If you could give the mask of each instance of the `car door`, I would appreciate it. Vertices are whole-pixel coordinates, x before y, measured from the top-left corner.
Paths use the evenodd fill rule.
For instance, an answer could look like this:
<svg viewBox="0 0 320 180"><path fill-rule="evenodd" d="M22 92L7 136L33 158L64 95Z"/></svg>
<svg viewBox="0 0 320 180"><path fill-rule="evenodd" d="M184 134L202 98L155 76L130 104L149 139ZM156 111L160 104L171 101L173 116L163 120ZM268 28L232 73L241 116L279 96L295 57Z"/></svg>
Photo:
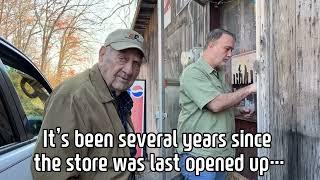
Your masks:
<svg viewBox="0 0 320 180"><path fill-rule="evenodd" d="M2 39L0 37L0 179L6 179L10 180L17 179L32 179L31 172L31 157L36 141L36 137L40 129L43 117L44 109L44 104L46 100L51 92L51 87L44 77L36 67L24 54Z"/></svg>

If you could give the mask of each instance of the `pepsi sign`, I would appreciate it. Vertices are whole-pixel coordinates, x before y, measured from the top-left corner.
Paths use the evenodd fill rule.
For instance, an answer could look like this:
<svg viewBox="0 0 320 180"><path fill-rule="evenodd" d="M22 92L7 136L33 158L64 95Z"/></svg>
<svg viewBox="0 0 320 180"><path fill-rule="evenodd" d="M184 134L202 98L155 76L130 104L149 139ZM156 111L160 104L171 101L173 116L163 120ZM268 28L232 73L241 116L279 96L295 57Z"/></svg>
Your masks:
<svg viewBox="0 0 320 180"><path fill-rule="evenodd" d="M128 90L130 95L136 98L142 97L144 89L139 85L135 85L133 86Z"/></svg>

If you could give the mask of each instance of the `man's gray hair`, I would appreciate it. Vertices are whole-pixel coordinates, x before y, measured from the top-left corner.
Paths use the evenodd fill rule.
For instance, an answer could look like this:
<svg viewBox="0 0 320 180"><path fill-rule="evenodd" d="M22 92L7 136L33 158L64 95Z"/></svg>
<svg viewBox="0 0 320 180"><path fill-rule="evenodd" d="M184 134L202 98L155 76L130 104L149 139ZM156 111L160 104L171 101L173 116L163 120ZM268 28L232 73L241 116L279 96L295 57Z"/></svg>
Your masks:
<svg viewBox="0 0 320 180"><path fill-rule="evenodd" d="M204 49L208 49L207 48L210 42L213 42L217 40L224 34L231 35L229 36L233 37L234 40L236 40L236 38L234 34L226 30L218 28L219 29L215 29L211 31L207 34L206 41Z"/></svg>

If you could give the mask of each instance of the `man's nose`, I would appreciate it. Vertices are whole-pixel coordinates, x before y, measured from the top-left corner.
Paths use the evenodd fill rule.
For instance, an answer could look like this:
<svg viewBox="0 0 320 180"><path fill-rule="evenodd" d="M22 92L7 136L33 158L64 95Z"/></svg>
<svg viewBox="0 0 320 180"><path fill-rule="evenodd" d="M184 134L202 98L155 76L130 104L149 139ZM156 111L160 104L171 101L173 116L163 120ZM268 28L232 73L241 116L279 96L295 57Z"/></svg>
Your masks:
<svg viewBox="0 0 320 180"><path fill-rule="evenodd" d="M232 55L232 50L229 50L227 54L228 57L231 57Z"/></svg>
<svg viewBox="0 0 320 180"><path fill-rule="evenodd" d="M123 70L128 76L131 76L133 72L132 62L130 61L129 61L124 65Z"/></svg>

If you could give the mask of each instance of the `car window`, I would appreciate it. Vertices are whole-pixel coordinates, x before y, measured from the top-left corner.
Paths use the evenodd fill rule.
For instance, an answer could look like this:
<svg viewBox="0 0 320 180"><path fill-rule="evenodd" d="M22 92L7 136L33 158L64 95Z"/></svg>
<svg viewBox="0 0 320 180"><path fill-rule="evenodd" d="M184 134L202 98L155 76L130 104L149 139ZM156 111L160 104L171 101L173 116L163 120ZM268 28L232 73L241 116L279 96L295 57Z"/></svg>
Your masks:
<svg viewBox="0 0 320 180"><path fill-rule="evenodd" d="M0 147L7 145L11 143L15 142L15 140L13 130L11 125L10 122L12 122L9 118L7 111L7 110L5 107L3 99L3 97L0 93Z"/></svg>
<svg viewBox="0 0 320 180"><path fill-rule="evenodd" d="M28 134L32 134L33 136L37 135L40 129L42 122L44 114L44 108L45 102L49 96L49 94L45 88L35 79L26 73L12 67L5 65L5 68L12 83L18 95L26 116L27 120L27 128Z"/></svg>

